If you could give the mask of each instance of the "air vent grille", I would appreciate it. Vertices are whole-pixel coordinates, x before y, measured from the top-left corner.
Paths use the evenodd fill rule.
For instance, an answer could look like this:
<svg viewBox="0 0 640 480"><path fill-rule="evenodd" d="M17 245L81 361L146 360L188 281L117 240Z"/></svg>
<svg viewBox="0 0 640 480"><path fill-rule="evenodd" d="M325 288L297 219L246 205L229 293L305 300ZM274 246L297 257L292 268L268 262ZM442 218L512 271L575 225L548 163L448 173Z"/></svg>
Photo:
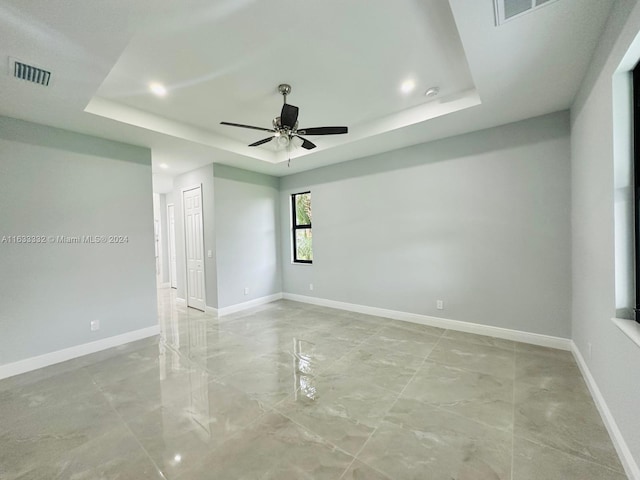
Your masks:
<svg viewBox="0 0 640 480"><path fill-rule="evenodd" d="M508 21L537 9L555 2L556 0L494 0L495 13L496 17L496 25L500 25Z"/></svg>
<svg viewBox="0 0 640 480"><path fill-rule="evenodd" d="M31 65L26 64L17 60L11 60L11 67L14 77L23 80L45 86L49 85L51 78L51 72Z"/></svg>

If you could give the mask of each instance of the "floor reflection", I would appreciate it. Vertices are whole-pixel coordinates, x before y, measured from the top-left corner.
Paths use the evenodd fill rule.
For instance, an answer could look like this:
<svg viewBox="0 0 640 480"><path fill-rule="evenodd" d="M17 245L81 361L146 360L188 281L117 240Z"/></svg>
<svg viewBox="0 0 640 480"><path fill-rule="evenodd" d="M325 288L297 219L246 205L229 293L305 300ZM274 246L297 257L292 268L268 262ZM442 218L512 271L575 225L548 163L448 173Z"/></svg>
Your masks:
<svg viewBox="0 0 640 480"><path fill-rule="evenodd" d="M314 344L310 342L293 337L292 341L293 345L293 373L295 398L297 399L300 394L310 399L316 398L317 390L312 373L313 372L311 351Z"/></svg>
<svg viewBox="0 0 640 480"><path fill-rule="evenodd" d="M190 393L189 397L192 420L201 427L203 432L207 438L211 436L210 421L210 414L209 391L207 387L209 380L209 376L206 372L199 369L191 369L189 376L189 381ZM188 351L206 351L207 347L207 327L205 323L192 320L188 320Z"/></svg>

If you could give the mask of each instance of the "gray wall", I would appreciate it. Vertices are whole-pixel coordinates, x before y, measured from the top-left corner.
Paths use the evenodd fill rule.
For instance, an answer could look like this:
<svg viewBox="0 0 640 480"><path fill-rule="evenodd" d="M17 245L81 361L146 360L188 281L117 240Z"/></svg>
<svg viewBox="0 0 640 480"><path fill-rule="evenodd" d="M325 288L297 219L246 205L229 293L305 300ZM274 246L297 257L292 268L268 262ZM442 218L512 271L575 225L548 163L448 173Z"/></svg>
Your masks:
<svg viewBox="0 0 640 480"><path fill-rule="evenodd" d="M151 177L151 156L149 150L4 117L0 118L0 237L14 235L74 236L91 235L126 235L129 242L122 244L45 244L33 245L0 243L0 364L9 363L157 324ZM90 320L100 319L101 330L90 332Z"/></svg>
<svg viewBox="0 0 640 480"><path fill-rule="evenodd" d="M569 119L566 111L500 127L417 146L281 178L281 225L284 291L328 299L563 337L570 337L570 182ZM291 264L289 194L310 189L312 194L314 261L312 266ZM437 299L443 299L445 310L436 310Z"/></svg>
<svg viewBox="0 0 640 480"><path fill-rule="evenodd" d="M215 178L215 211L218 278L218 306L222 308L261 297L282 292L279 232L279 178L217 164L214 168ZM244 287L249 287L249 295L244 294Z"/></svg>
<svg viewBox="0 0 640 480"><path fill-rule="evenodd" d="M213 164L211 164L175 177L174 182L174 189L172 193L167 195L167 203L174 203L175 207L176 252L177 280L177 296L186 300L186 275L185 256L182 190L191 187L202 186L202 193L205 268L206 305L214 308L218 306L217 286L215 232L214 183ZM212 253L212 258L206 256L209 249Z"/></svg>
<svg viewBox="0 0 640 480"><path fill-rule="evenodd" d="M613 74L629 45L640 29L640 8L635 1L620 1L615 3L611 15L588 74L572 109L572 148L573 302L572 332L574 341L588 365L636 461L640 464L640 431L637 412L640 401L640 384L637 371L640 364L640 349L609 320L616 315L616 274L615 261L616 253L614 208L618 192L614 190L615 182L613 90L612 85ZM592 343L592 356L588 355L588 343ZM622 134L630 135L628 130Z"/></svg>

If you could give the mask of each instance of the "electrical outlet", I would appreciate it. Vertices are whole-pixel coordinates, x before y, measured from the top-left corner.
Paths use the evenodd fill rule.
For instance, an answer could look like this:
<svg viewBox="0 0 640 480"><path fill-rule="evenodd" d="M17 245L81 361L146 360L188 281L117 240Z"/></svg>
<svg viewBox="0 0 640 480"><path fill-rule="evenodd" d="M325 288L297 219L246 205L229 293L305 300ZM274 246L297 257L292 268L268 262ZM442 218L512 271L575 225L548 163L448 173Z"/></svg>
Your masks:
<svg viewBox="0 0 640 480"><path fill-rule="evenodd" d="M249 295L249 287L245 287L244 290L244 295Z"/></svg>
<svg viewBox="0 0 640 480"><path fill-rule="evenodd" d="M310 283L309 286L309 290L312 291L313 291L314 288L312 283Z"/></svg>
<svg viewBox="0 0 640 480"><path fill-rule="evenodd" d="M438 310L443 310L444 308L444 302L441 300L437 300L436 305L436 306Z"/></svg>
<svg viewBox="0 0 640 480"><path fill-rule="evenodd" d="M213 254L212 256L212 250L208 250L207 252L207 256L208 258L212 258Z"/></svg>
<svg viewBox="0 0 640 480"><path fill-rule="evenodd" d="M90 322L90 327L91 331L98 331L100 328L100 321L98 320L94 320Z"/></svg>

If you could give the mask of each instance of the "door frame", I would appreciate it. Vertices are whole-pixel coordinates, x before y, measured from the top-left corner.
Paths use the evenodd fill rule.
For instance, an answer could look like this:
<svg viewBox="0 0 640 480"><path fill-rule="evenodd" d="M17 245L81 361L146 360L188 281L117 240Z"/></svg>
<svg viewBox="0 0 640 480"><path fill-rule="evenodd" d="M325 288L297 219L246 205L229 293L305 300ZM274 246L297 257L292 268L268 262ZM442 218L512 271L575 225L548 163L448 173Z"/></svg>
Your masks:
<svg viewBox="0 0 640 480"><path fill-rule="evenodd" d="M172 261L171 254L171 246L173 246L174 253L177 257L176 240L175 229L176 231L175 212L175 203L169 203L166 205L167 213L166 211L167 219L167 247L168 259L169 281L169 288L177 288L178 281L177 276L177 259L175 263L175 265ZM171 236L171 230L169 210L170 206L173 208L174 226L173 239ZM172 272L175 279L175 286L172 285Z"/></svg>
<svg viewBox="0 0 640 480"><path fill-rule="evenodd" d="M180 202L181 202L182 210L181 214L183 238L183 251L185 282L185 300L188 308L194 308L199 311L199 309L195 307L189 307L188 273L188 267L186 243L187 239L185 216L185 211L184 196L185 192L196 189L200 189L201 205L202 214L200 219L202 236L202 248L203 270L203 283L204 287L203 291L204 307L205 311L207 306L206 283L205 250L204 235L204 212L203 191L202 182L191 186L182 188Z"/></svg>
<svg viewBox="0 0 640 480"><path fill-rule="evenodd" d="M162 257L163 243L162 220L162 214L160 194L156 193L153 193L153 209L154 231L154 247L156 270L156 279L157 287L161 287L163 284L164 270L165 269Z"/></svg>

